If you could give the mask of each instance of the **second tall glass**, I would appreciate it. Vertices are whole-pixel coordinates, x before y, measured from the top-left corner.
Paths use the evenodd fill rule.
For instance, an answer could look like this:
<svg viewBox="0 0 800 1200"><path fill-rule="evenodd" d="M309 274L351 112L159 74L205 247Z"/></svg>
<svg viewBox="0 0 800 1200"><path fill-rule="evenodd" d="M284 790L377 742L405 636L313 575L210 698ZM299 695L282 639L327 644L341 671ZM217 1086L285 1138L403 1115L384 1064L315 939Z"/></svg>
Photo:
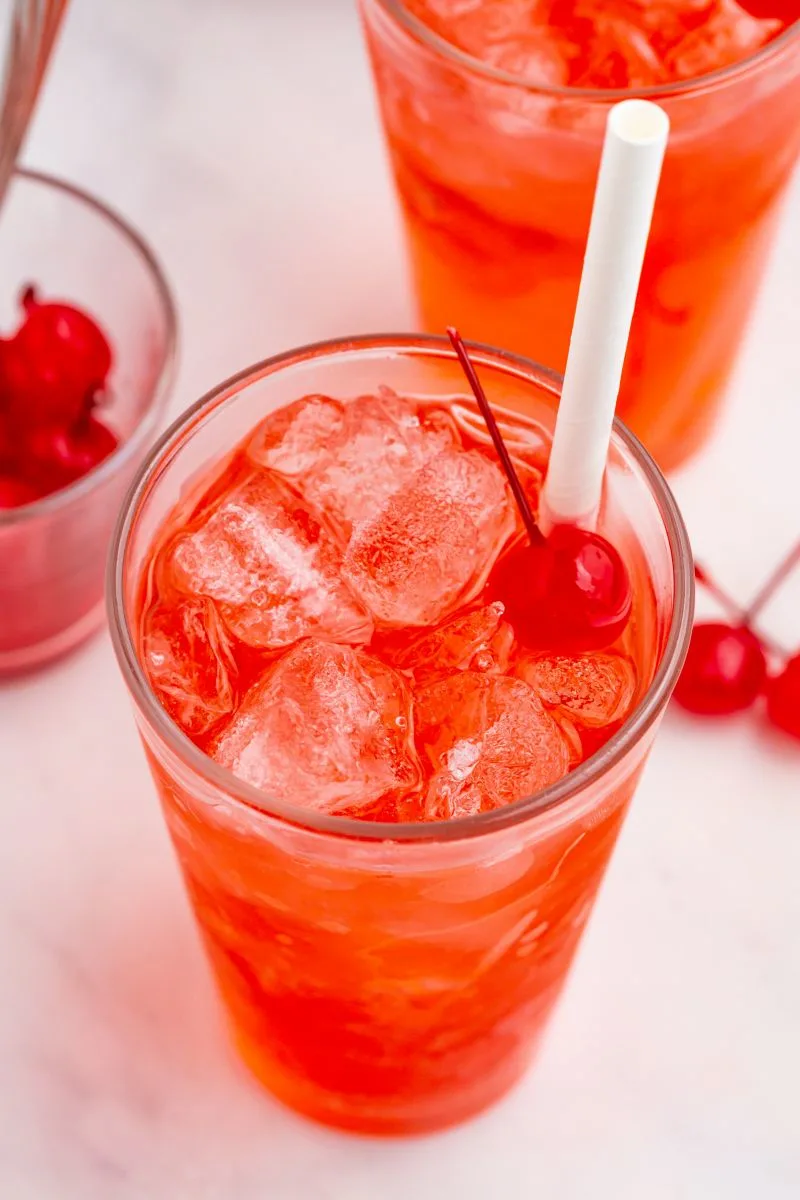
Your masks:
<svg viewBox="0 0 800 1200"><path fill-rule="evenodd" d="M433 333L455 323L465 336L504 346L564 370L605 122L610 104L635 93L539 86L462 53L414 19L402 0L360 0L388 144L405 220L422 325ZM620 416L644 442L664 470L675 467L699 446L710 432L763 270L782 196L800 148L800 22L758 53L727 69L692 81L636 92L660 103L670 115L672 130L637 307L619 407Z"/></svg>

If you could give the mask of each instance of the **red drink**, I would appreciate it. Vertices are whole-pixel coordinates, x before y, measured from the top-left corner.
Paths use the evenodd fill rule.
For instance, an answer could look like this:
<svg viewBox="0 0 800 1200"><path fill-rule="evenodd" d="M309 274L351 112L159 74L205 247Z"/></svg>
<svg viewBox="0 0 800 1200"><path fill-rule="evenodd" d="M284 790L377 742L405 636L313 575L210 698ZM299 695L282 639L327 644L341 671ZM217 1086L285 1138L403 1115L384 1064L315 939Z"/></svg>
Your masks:
<svg viewBox="0 0 800 1200"><path fill-rule="evenodd" d="M494 593L497 568L524 533L479 417L449 355L439 342L337 344L269 363L211 396L172 433L141 480L121 531L114 601L118 651L139 706L140 726L189 891L242 1054L259 1078L295 1108L328 1122L362 1130L402 1132L448 1124L480 1109L505 1090L525 1067L562 984L685 647L691 605L685 534L657 473L618 435L615 440L601 525L624 557L634 587L634 611L616 644L582 655L523 642ZM482 353L481 370L533 502L546 461L558 379L518 360Z"/></svg>
<svg viewBox="0 0 800 1200"><path fill-rule="evenodd" d="M673 467L699 446L710 431L764 267L780 201L800 147L800 45L797 0L758 3L758 18L728 0L360 0L390 152L405 222L423 326L434 331L454 322L468 337L503 345L564 369L608 105L628 95L646 95L667 109L672 128L639 295L620 401L620 414L666 469Z"/></svg>

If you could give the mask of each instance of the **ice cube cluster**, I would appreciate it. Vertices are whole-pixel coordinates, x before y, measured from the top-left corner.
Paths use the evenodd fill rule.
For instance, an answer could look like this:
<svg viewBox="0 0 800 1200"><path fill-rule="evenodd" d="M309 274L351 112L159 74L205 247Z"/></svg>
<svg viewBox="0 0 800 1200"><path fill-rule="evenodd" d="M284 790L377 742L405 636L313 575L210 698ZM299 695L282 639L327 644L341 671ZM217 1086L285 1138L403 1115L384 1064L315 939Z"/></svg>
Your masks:
<svg viewBox="0 0 800 1200"><path fill-rule="evenodd" d="M384 389L345 402L322 395L307 396L266 417L216 472L188 513L184 504L162 529L150 564L140 632L140 653L151 684L171 718L217 762L269 797L325 813L390 820L436 820L472 815L514 802L556 781L583 757L581 733L619 720L634 696L635 670L623 654L550 659L520 653L502 604L484 597L485 586L496 561L521 531L505 478L492 452L455 419L456 409L419 403ZM541 459L541 441L533 438L534 458Z"/></svg>

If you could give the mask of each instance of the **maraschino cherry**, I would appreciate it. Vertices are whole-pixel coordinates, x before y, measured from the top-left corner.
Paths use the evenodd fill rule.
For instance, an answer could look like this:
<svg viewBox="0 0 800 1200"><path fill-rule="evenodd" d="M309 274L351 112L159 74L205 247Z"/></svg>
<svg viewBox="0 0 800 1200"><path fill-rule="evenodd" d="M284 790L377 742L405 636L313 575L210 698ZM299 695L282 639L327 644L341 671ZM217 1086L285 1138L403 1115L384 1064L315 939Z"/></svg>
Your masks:
<svg viewBox="0 0 800 1200"><path fill-rule="evenodd" d="M744 625L735 626L722 622L701 622L694 626L685 664L674 691L675 700L689 711L701 715L726 715L749 708L762 691L767 675L767 662L760 640Z"/></svg>
<svg viewBox="0 0 800 1200"><path fill-rule="evenodd" d="M118 447L118 439L112 431L93 414L94 402L89 401L78 418L67 427L39 427L32 430L26 442L26 460L29 473L50 491L64 487L89 473L111 454Z"/></svg>
<svg viewBox="0 0 800 1200"><path fill-rule="evenodd" d="M800 741L800 653L796 653L785 662L781 670L769 679L766 689L766 712L774 726ZM751 612L763 606L782 582L800 563L800 543L799 541L782 562L761 590L751 606Z"/></svg>
<svg viewBox="0 0 800 1200"><path fill-rule="evenodd" d="M556 526L547 538L539 529L477 374L458 332L452 328L447 331L490 434L520 512L529 540L515 548L499 562L489 584L492 600L501 600L521 642L528 646L570 653L599 649L613 643L627 626L632 607L632 591L628 572L617 550L601 535L572 526Z"/></svg>
<svg viewBox="0 0 800 1200"><path fill-rule="evenodd" d="M675 690L675 699L687 710L700 715L724 715L747 709L753 705L760 695L766 694L767 715L773 724L800 739L800 655L791 658L776 675L769 679L766 644L751 628L756 617L786 577L800 561L800 542L782 561L763 586L747 609L742 611L698 564L695 568L695 577L720 603L733 618L730 622L699 622L695 624L685 665Z"/></svg>
<svg viewBox="0 0 800 1200"><path fill-rule="evenodd" d="M23 321L13 338L0 340L0 509L16 508L61 489L90 472L117 448L118 438L94 412L103 393L113 357L105 335L88 315L68 304L40 302L32 285L22 292Z"/></svg>
<svg viewBox="0 0 800 1200"><path fill-rule="evenodd" d="M775 726L800 741L800 652L788 660L782 671L770 679L766 691L766 705L768 718Z"/></svg>
<svg viewBox="0 0 800 1200"><path fill-rule="evenodd" d="M34 501L39 498L40 494L34 486L21 478L6 474L0 474L0 510L7 510L21 507Z"/></svg>
<svg viewBox="0 0 800 1200"><path fill-rule="evenodd" d="M9 414L12 420L30 425L67 427L80 417L87 399L104 387L111 367L112 355L108 341L93 319L81 310L63 303L39 303L33 286L28 286L23 293L21 301L25 316L17 334L4 342L0 361Z"/></svg>
<svg viewBox="0 0 800 1200"><path fill-rule="evenodd" d="M674 692L675 700L685 709L699 715L726 715L749 708L762 691L767 675L767 661L762 644L748 626L744 615L700 565L695 564L695 580L704 585L733 617L733 622L695 622L686 660Z"/></svg>

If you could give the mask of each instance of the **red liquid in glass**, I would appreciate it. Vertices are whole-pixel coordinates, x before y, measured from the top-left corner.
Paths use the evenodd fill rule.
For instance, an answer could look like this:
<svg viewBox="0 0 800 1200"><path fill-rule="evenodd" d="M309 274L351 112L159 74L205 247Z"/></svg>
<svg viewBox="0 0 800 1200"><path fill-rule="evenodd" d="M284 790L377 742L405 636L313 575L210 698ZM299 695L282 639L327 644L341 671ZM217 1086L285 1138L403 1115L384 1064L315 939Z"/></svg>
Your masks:
<svg viewBox="0 0 800 1200"><path fill-rule="evenodd" d="M405 222L422 327L434 332L453 322L468 339L501 345L564 372L607 111L612 100L657 86L673 89L654 96L670 116L672 128L640 287L618 412L666 470L676 466L702 444L712 427L764 268L782 195L800 150L800 38L780 48L777 40L800 15L798 0L763 0L743 8L731 0L400 0L360 0L392 162ZM403 9L443 40L435 45L393 13ZM482 65L508 73L505 81L482 73ZM741 65L724 78L705 76Z"/></svg>
<svg viewBox="0 0 800 1200"><path fill-rule="evenodd" d="M386 822L451 821L504 808L558 782L618 731L651 681L656 651L647 633L654 598L633 563L634 607L628 627L612 646L581 655L537 646L529 629L522 643L503 603L493 598L495 574L525 535L504 476L471 405L417 402L385 390L344 403L325 396L306 397L272 414L186 495L159 528L143 571L138 627L139 656L161 705L200 749L272 801L328 815ZM638 775L638 767L623 774L612 796L591 813L545 823L530 853L507 831L468 843L453 857L452 846L385 844L386 871L361 863L357 839L330 837L320 858L309 847L314 837L279 819L233 820L188 798L151 753L150 758L191 897L241 1051L257 1076L288 1103L321 1120L365 1131L406 1132L458 1121L500 1095L521 1073L564 979ZM511 434L512 453L535 509L549 438L531 422ZM403 914L390 938L383 922L387 912ZM415 865L404 871L395 852Z"/></svg>

